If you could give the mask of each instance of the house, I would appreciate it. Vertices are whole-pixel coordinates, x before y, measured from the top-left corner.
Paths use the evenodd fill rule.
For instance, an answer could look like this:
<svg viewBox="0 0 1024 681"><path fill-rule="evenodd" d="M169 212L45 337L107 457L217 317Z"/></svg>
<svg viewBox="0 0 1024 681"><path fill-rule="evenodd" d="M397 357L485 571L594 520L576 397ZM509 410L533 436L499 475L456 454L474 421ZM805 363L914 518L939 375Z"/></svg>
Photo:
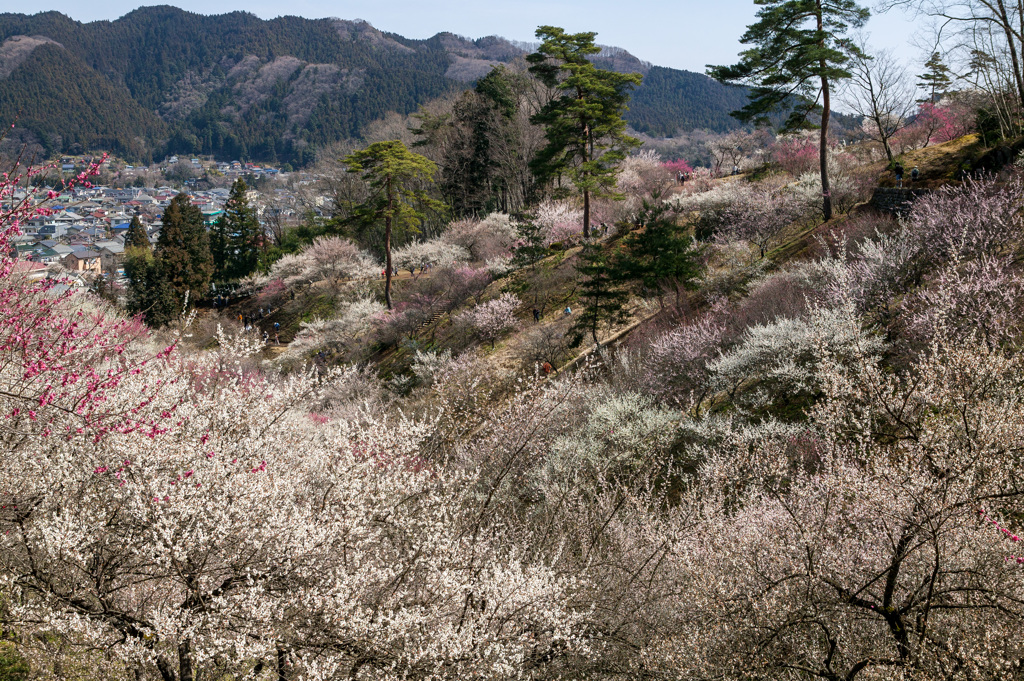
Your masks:
<svg viewBox="0 0 1024 681"><path fill-rule="evenodd" d="M79 231L78 236L94 239L104 238L106 235L106 230L99 227L91 227Z"/></svg>
<svg viewBox="0 0 1024 681"><path fill-rule="evenodd" d="M37 262L46 265L57 263L61 261L61 256L56 250L42 246L38 246L32 250L30 258L33 262Z"/></svg>
<svg viewBox="0 0 1024 681"><path fill-rule="evenodd" d="M22 242L13 244L16 258L20 260L29 260L33 259L33 256L38 247L36 242Z"/></svg>
<svg viewBox="0 0 1024 681"><path fill-rule="evenodd" d="M32 261L18 261L13 264L13 271L23 274L31 281L37 281L46 278L47 272L47 266L41 263Z"/></svg>
<svg viewBox="0 0 1024 681"><path fill-rule="evenodd" d="M110 273L116 273L122 264L124 256L124 244L116 241L104 241L93 244L101 257L101 268L103 272Z"/></svg>
<svg viewBox="0 0 1024 681"><path fill-rule="evenodd" d="M91 273L98 275L102 274L102 262L100 253L90 250L79 250L73 252L65 257L62 262L65 268L74 272Z"/></svg>
<svg viewBox="0 0 1024 681"><path fill-rule="evenodd" d="M36 232L37 238L44 239L54 239L65 236L67 232L67 227L64 225L52 223L40 226Z"/></svg>

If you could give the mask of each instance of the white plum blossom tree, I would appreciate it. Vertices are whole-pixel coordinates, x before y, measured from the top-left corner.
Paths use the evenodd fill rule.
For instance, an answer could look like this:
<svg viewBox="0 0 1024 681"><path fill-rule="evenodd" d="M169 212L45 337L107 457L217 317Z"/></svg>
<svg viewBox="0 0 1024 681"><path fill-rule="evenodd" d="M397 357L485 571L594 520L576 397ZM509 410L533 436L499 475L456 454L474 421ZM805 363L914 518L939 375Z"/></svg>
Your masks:
<svg viewBox="0 0 1024 681"><path fill-rule="evenodd" d="M423 242L414 242L396 251L393 255L392 260L399 269L407 269L411 271L416 268L422 268L427 265L439 268L451 267L458 264L468 262L471 258L469 251L463 247L437 239Z"/></svg>
<svg viewBox="0 0 1024 681"><path fill-rule="evenodd" d="M505 293L499 297L477 305L453 318L456 324L472 330L480 340L490 342L492 349L497 338L506 333L519 324L515 314L521 305L519 298L512 293Z"/></svg>

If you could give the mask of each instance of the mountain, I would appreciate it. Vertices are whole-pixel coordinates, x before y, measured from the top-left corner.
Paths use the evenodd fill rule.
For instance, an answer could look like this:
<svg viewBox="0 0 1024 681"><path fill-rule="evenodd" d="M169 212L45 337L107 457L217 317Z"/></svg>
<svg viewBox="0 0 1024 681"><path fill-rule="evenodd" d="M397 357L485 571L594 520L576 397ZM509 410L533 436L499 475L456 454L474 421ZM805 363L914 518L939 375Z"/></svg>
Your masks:
<svg viewBox="0 0 1024 681"><path fill-rule="evenodd" d="M301 163L310 161L317 147L360 133L364 126L390 112L410 113L429 100L466 88L494 65L522 58L532 47L495 37L470 40L445 32L426 40L411 40L375 29L366 22L289 17L267 20L242 12L213 16L198 15L167 6L141 8L113 21L80 23L54 11L34 15L0 14L0 121L17 121L17 126L33 134L48 152L104 147L134 157L165 153L211 154L221 158ZM596 59L602 67L645 73L645 82L635 93L628 118L637 130L658 136L696 127L722 131L737 125L727 114L743 105L745 91L720 85L703 75L648 65L623 50L608 47Z"/></svg>

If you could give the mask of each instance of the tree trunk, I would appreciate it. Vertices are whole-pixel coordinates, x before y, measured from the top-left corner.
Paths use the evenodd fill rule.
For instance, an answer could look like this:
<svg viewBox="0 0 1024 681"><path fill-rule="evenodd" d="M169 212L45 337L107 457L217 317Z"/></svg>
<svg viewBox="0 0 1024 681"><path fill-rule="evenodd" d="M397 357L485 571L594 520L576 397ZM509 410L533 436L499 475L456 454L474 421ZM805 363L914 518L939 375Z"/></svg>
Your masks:
<svg viewBox="0 0 1024 681"><path fill-rule="evenodd" d="M584 203L583 226L583 232L584 238L590 238L590 195L589 190L585 189L584 192Z"/></svg>
<svg viewBox="0 0 1024 681"><path fill-rule="evenodd" d="M191 658L190 639L185 638L178 646L179 668L179 681L194 681L194 677Z"/></svg>
<svg viewBox="0 0 1024 681"><path fill-rule="evenodd" d="M583 235L585 239L589 239L590 235L590 193L588 187L583 190L584 198ZM585 141L584 148L584 166L592 160L594 140L592 139L591 128L589 124L584 124ZM578 99L583 99L581 94Z"/></svg>
<svg viewBox="0 0 1024 681"><path fill-rule="evenodd" d="M393 205L392 182L390 176L387 181L387 212L385 216L385 235L384 239L385 259L385 296L386 306L388 310L392 309L391 289L392 269L391 244Z"/></svg>
<svg viewBox="0 0 1024 681"><path fill-rule="evenodd" d="M277 649L277 669L278 681L288 681L287 671L288 669L288 657L287 652L284 648L279 646Z"/></svg>
<svg viewBox="0 0 1024 681"><path fill-rule="evenodd" d="M1024 108L1024 75L1021 71L1021 67L1016 42L1016 37L1006 9L1004 0L997 0L997 4L1000 16L1000 23L1007 41L1012 63L1014 77L1020 103ZM1024 16L1021 21L1024 22Z"/></svg>
<svg viewBox="0 0 1024 681"><path fill-rule="evenodd" d="M828 80L826 76L822 76L823 102L823 107L820 138L820 166L823 201L823 217L826 222L832 218L833 211L828 169L828 129L830 114L830 97Z"/></svg>
<svg viewBox="0 0 1024 681"><path fill-rule="evenodd" d="M889 138L883 135L882 134L882 139L883 147L887 157L889 164L893 164L894 158L891 150L891 146L889 142Z"/></svg>
<svg viewBox="0 0 1024 681"><path fill-rule="evenodd" d="M177 681L177 677L167 659L162 655L158 655L156 659L157 666L161 676L162 681Z"/></svg>
<svg viewBox="0 0 1024 681"><path fill-rule="evenodd" d="M828 129L830 114L830 94L828 78L826 74L827 65L823 57L820 62L823 109L821 122L819 158L823 200L823 217L826 222L832 218L832 202L828 171ZM817 28L819 32L823 31L823 12L820 0L817 3ZM824 50L824 43L819 46Z"/></svg>

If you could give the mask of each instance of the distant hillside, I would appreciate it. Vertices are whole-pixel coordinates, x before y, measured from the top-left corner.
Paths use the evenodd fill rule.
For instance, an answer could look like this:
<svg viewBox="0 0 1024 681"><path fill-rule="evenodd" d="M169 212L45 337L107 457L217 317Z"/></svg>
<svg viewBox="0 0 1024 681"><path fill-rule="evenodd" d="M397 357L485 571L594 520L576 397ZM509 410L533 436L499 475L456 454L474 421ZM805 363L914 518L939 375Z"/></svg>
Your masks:
<svg viewBox="0 0 1024 681"><path fill-rule="evenodd" d="M162 6L138 9L117 20L81 24L55 11L34 15L0 14L0 121L14 121L34 134L49 152L101 146L136 157L161 153L200 154L301 164L309 160L318 146L358 134L364 126L389 112L410 113L429 100L467 87L497 63L508 62L525 55L524 47L494 36L473 41L445 33L419 41L380 31L363 22L287 17L266 21L242 12L209 17ZM597 60L603 67L644 72L646 81L636 92L628 119L640 132L665 136L679 129L706 128L722 131L736 126L728 113L743 104L742 90L722 86L702 75L647 65L623 50L608 48Z"/></svg>
<svg viewBox="0 0 1024 681"><path fill-rule="evenodd" d="M639 131L656 136L670 135L678 129L705 129L722 132L736 128L738 123L729 114L743 107L747 101L746 89L736 87L726 87L702 74L660 67L652 67L645 76L643 85L633 95L628 118L633 127Z"/></svg>
<svg viewBox="0 0 1024 681"><path fill-rule="evenodd" d="M0 119L28 128L40 138L44 146L52 150L64 150L76 147L114 148L134 156L145 154L147 146L142 140L152 140L164 134L167 127L159 117L142 107L119 88L58 44L41 42L28 53L10 75L0 79Z"/></svg>

